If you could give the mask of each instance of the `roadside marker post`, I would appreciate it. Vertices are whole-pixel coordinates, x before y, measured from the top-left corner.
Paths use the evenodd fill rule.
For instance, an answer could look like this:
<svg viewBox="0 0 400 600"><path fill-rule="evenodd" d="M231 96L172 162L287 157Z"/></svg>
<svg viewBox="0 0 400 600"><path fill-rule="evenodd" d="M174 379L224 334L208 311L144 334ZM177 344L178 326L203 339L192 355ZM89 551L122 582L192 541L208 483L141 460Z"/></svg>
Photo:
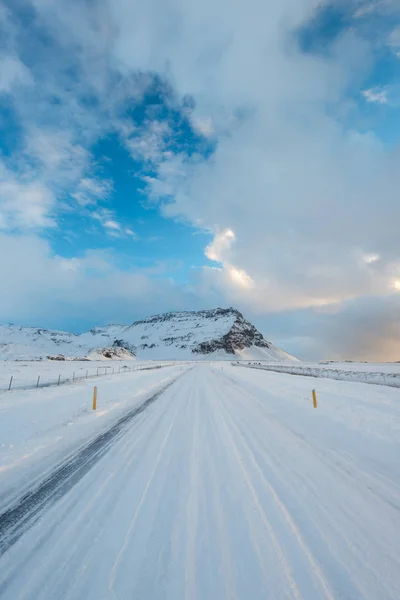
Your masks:
<svg viewBox="0 0 400 600"><path fill-rule="evenodd" d="M312 390L313 404L314 408L317 408L317 400L316 393L315 389Z"/></svg>
<svg viewBox="0 0 400 600"><path fill-rule="evenodd" d="M92 409L95 410L96 410L97 404L97 386L94 386L93 397L93 402Z"/></svg>

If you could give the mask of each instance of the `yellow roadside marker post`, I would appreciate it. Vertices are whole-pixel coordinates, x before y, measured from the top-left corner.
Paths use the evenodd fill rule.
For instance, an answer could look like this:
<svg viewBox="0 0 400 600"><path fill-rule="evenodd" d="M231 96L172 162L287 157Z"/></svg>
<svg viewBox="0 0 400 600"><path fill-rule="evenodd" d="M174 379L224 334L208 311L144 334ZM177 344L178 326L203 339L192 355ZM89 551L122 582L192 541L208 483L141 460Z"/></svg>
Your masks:
<svg viewBox="0 0 400 600"><path fill-rule="evenodd" d="M314 408L317 408L317 400L316 393L315 389L312 390L313 404Z"/></svg>
<svg viewBox="0 0 400 600"><path fill-rule="evenodd" d="M93 407L92 405L93 410L96 410L97 402L97 386L94 386L93 397Z"/></svg>

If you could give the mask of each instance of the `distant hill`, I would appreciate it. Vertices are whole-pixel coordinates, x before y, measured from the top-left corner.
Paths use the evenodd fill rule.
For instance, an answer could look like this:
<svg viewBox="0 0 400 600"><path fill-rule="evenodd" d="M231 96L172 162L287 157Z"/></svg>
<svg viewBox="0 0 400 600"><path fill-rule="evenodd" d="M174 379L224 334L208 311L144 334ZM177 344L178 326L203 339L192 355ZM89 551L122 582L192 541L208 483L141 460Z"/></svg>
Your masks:
<svg viewBox="0 0 400 600"><path fill-rule="evenodd" d="M297 360L265 339L259 331L234 308L223 309L219 308L212 310L173 312L152 316L129 325L111 325L103 327L97 327L81 334L75 334L59 331L12 325L0 326L0 360L35 360L56 356L69 358L124 359L137 357L143 360L195 360L208 359L219 360L234 359L280 361L290 361Z"/></svg>

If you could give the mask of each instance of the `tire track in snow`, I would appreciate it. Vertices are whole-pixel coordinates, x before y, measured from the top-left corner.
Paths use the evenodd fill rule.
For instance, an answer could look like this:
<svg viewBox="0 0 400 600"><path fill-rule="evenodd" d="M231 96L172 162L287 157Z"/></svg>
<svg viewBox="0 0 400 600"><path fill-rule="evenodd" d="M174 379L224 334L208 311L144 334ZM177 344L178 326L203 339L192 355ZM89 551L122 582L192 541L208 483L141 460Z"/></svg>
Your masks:
<svg viewBox="0 0 400 600"><path fill-rule="evenodd" d="M395 600L397 572L383 562L399 545L384 529L381 540L368 537L378 529L365 525L363 538L349 522L352 515L358 528L368 511L354 512L365 487L351 497L350 479L329 464L336 458L323 441L314 448L312 430L305 429L307 445L300 434L303 430L292 416L285 420L276 403L286 404L284 398L269 397L266 390L251 384L236 385L223 372L199 365L194 373L131 423L128 428L116 436L108 453L71 489L40 515L40 522L4 555L0 562L1 579L7 566L21 571L7 590L6 599L44 600L49 598L82 599L111 598L109 584L114 598L209 600L266 599L282 600L375 599ZM326 580L331 596L327 596L285 514L285 509ZM353 560L343 540L343 534L353 540L358 558ZM384 507L368 493L365 504L369 511ZM386 577L390 568L393 576L376 588L373 577ZM334 562L342 554L342 562L351 575L352 581L347 582L347 573ZM385 544L389 544L381 561L373 562ZM386 506L388 518L397 515ZM355 585L359 579L367 593ZM35 554L36 540L42 544Z"/></svg>
<svg viewBox="0 0 400 600"><path fill-rule="evenodd" d="M139 515L142 507L146 499L149 490L158 468L166 446L171 434L172 429L176 422L179 413L177 412L172 421L170 427L169 427L161 445L159 452L140 500L135 512L131 520L125 536L124 541L112 567L109 577L109 581L108 588L113 598L117 598L114 588L115 581L118 569L123 556L128 546L136 524Z"/></svg>
<svg viewBox="0 0 400 600"><path fill-rule="evenodd" d="M227 411L229 421L231 426L240 440L241 444L246 451L252 465L258 474L260 479L266 488L283 515L284 519L298 544L304 553L310 565L311 569L319 583L322 591L327 600L336 600L329 589L325 579L323 573L304 540L298 528L286 507L272 485L265 476L247 443L234 422L231 416Z"/></svg>
<svg viewBox="0 0 400 600"><path fill-rule="evenodd" d="M325 518L325 527L323 532L315 523L319 534L329 552L343 571L347 578L347 586L357 594L356 598L376 598L365 579L365 573L361 579L357 574L358 570L354 571L354 563L348 564L336 545L332 545L332 532L343 544L351 556L359 557L359 564L363 564L360 549L349 536L343 522L337 521L330 508L321 501L321 489L314 480L309 479L307 485L299 483L298 474L287 468L287 463L280 460L278 456L274 457L275 464L271 459L273 454L268 457L267 453L260 452L264 462L276 478L286 485L291 480L296 482L304 492L304 497L311 496L310 492L314 491L315 504L314 508ZM390 591L386 585L385 579L380 572L371 567L368 572L368 576L374 575L375 579L379 584L380 588L384 588L390 598ZM346 518L349 523L359 523L359 516L343 504L342 516ZM261 443L262 439L258 433L253 432L254 439ZM286 474L286 478L282 478L282 474L278 469L279 465ZM328 462L325 469L329 471L333 466ZM359 535L365 535L361 527L359 527ZM327 536L327 530L331 529L331 534ZM385 549L381 548L384 556ZM379 589L382 595L383 589Z"/></svg>
<svg viewBox="0 0 400 600"><path fill-rule="evenodd" d="M196 600L197 596L196 577L196 537L198 529L198 520L199 500L198 496L199 474L199 408L194 395L194 390L190 391L190 402L194 403L193 428L193 436L191 452L191 471L190 494L188 500L186 519L187 523L187 547L185 569L185 596L186 600Z"/></svg>
<svg viewBox="0 0 400 600"><path fill-rule="evenodd" d="M82 591L73 596L74 592L79 585L88 567L88 560L92 555L92 547L100 540L108 526L109 516L118 511L117 506L118 501L126 488L127 480L132 480L135 476L135 471L140 465L146 449L154 443L155 435L158 431L158 427L171 420L171 401L167 394L160 403L156 403L151 410L145 413L146 418L141 422L135 421L132 426L122 439L124 443L121 447L121 441L113 447L113 454L124 458L123 462L113 461L113 463L121 466L116 470L119 475L117 481L113 478L108 480L108 486L113 493L105 493L106 502L101 506L101 496L99 496L101 514L106 517L99 520L99 515L94 513L91 518L97 523L97 529L95 537L88 545L85 553L80 561L79 567L73 583L68 590L68 597L80 598L85 595ZM89 493L94 482L88 482L88 493ZM176 405L174 395L172 404ZM175 410L179 412L176 406ZM183 375L178 377L179 380ZM171 384L175 383L175 379Z"/></svg>
<svg viewBox="0 0 400 600"><path fill-rule="evenodd" d="M318 449L267 412L265 404L261 403L258 397L253 397L247 388L241 388L236 385L239 395L234 397L234 404L225 397L225 409L229 416L236 424L236 429L243 431L247 428L250 435L245 438L243 434L239 432L243 444L247 445L255 461L260 465L255 456L255 451L261 456L265 465L278 481L282 482L285 487L292 481L305 490L304 497L310 496L311 489L304 484L303 478L299 478L299 474L291 464L291 455L287 450L288 433L297 443L302 442L298 449L305 448L311 452L304 464L310 464L322 458L318 456ZM343 571L343 576L347 577L346 593L356 598L375 598L377 593L370 590L379 589L380 597L391 598L391 591L387 585L381 569L376 570L374 560L371 561L371 567L368 571L368 576L372 577L369 582L365 580L365 573L361 579L358 575L359 568L364 564L360 550L347 535L347 531L342 522L331 521L336 511L332 511L322 502L321 489L317 479L308 477L308 483L316 493L315 507L325 518L325 526L323 531L315 524L319 534L329 553ZM354 562L345 561L336 543L332 547L332 535L326 536L327 527L336 533L337 539L347 545L349 556L359 557L357 569ZM263 409L257 416L257 421L246 417L251 413L249 399L254 400L254 404ZM326 455L322 453L324 461L324 470L329 474L331 470L336 471L343 478L343 473L332 464L331 460L325 464ZM278 499L287 511L296 528L298 528L284 501L283 502L276 489L266 477L266 482L274 489ZM358 515L348 511L344 502L342 514L346 513L349 523L358 520ZM268 445L268 451L261 452L265 445L266 434L271 442L276 442ZM232 410L233 406L241 406L243 410L242 415L236 410ZM389 565L385 568L389 581L391 569ZM365 533L360 523L360 532L356 539ZM340 575L336 573L335 580L341 582ZM386 549L382 546L381 553L384 558ZM262 423L261 428L254 427L255 423ZM278 431L283 431L283 436L276 435ZM392 568L396 568L392 555ZM277 439L280 445L275 446ZM281 458L286 455L287 461ZM364 545L368 546L367 538ZM261 466L260 471L264 472ZM360 491L360 501L362 496Z"/></svg>
<svg viewBox="0 0 400 600"><path fill-rule="evenodd" d="M393 508L400 511L400 484L392 478L387 477L378 471L374 471L374 478L372 479L371 473L366 470L363 463L347 453L345 455L335 452L334 455L335 459L326 452L312 444L305 438L293 429L283 423L266 410L266 404L260 401L259 397L252 394L248 385L244 388L240 380L236 380L225 373L218 372L218 377L222 377L230 381L240 394L236 401L242 405L243 409L248 410L248 405L243 401L243 397L250 398L253 402L259 408L263 418L270 424L272 423L283 431L293 436L297 437L300 442L308 447L313 454L317 453L320 454L323 460L329 462L329 468L334 469L342 473L346 473L346 466L336 461L345 458L347 462L354 462L354 472L347 472L348 478L354 478L359 472L363 473L364 479L359 478L359 483L363 485L366 492L374 494ZM368 483L368 479L376 484L378 480L382 487L383 491L379 492L371 487ZM387 497L392 495L392 499Z"/></svg>
<svg viewBox="0 0 400 600"><path fill-rule="evenodd" d="M247 528L247 533L251 542L253 551L255 552L260 570L260 576L263 583L263 590L269 589L271 583L270 574L266 568L266 556L262 548L262 544L257 527L252 520L253 514L249 514L248 510L243 510L243 515ZM226 431L221 421L220 412L215 410L214 402L209 402L213 419L210 421L214 424L215 438L219 447L223 449L225 461L234 463L230 467L230 472L232 481L238 481L237 472L237 459L233 452L225 451L230 448L231 441L227 436ZM244 480L246 492L248 492L248 488ZM210 461L213 462L213 456ZM241 508L244 508L242 503ZM254 512L255 516L258 513Z"/></svg>
<svg viewBox="0 0 400 600"><path fill-rule="evenodd" d="M265 465L279 482L280 480L286 488L289 482L296 482L297 487L304 490L304 496L310 496L310 492L314 492L315 508L323 517L325 526L323 530L315 523L318 533L332 557L343 571L343 576L347 577L347 585L357 597L376 598L371 589L379 589L379 594L386 593L386 598L391 598L391 592L387 584L396 565L396 549L382 546L377 551L377 556L383 558L380 563L380 568L376 568L376 558L370 560L370 567L367 574L370 579L366 581L364 572L361 578L358 573L365 561L366 555L360 553L360 546L368 549L368 540L366 536L363 517L346 503L342 502L341 513L351 527L354 523L359 532L352 539L342 521L337 521L335 507L323 504L324 495L317 477L306 477L307 485L304 484L304 477L299 478L299 473L291 465L291 455L287 450L288 433L297 444L297 449L308 452L307 458L303 459L303 464L314 464L319 461L324 472L329 476L332 472L338 474L340 482L349 488L341 496L346 497L347 493L357 493L359 497L359 509L363 504L364 493L370 494L371 490L365 488L365 493L361 490L354 490L354 482L348 473L344 473L327 453L314 446L301 436L266 411L266 406L244 388L238 396L235 396L235 406L242 406L243 412L241 416L237 411L232 411L232 403L228 408L225 396L225 405L230 418L235 420L237 426L244 430L244 425L248 427L247 446L253 446L253 455L255 460L255 451L261 456ZM263 422L262 430L253 426L256 421L246 419L249 412L249 398L261 409L256 422ZM347 558L356 557L356 561L344 559L339 544L332 545L332 533L336 536L337 540L345 546L349 554ZM265 444L266 431L275 443L268 446L268 451L261 451ZM387 501L372 494L380 503ZM376 506L376 511L380 513L380 506ZM369 511L369 519L373 518L373 514ZM239 392L241 387L235 385ZM329 529L333 532L327 536ZM330 484L334 486L334 478ZM281 437L277 432L283 432ZM281 458L286 455L286 461ZM381 544L378 539L375 544ZM355 545L354 539L359 540ZM395 508L388 502L391 508Z"/></svg>
<svg viewBox="0 0 400 600"><path fill-rule="evenodd" d="M296 582L293 577L290 566L287 560L282 547L279 542L271 524L268 519L264 511L258 495L243 461L242 457L234 440L220 408L218 409L220 420L224 428L229 445L232 450L232 453L235 457L241 473L252 498L254 507L257 511L266 530L269 536L284 573L293 597L297 600L300 600L302 597ZM329 600L335 600L333 598Z"/></svg>
<svg viewBox="0 0 400 600"><path fill-rule="evenodd" d="M271 586L271 569L267 569L267 562L268 556L265 552L265 536L262 540L260 533L263 533L263 528L258 526L260 522L254 523L254 519L262 510L260 500L256 499L256 510L249 511L245 509L247 503L242 503L243 514L248 530L249 539L251 542L253 550L258 560L258 564L260 569L260 574L263 584L263 590L269 590ZM220 443L224 440L223 448L228 451L232 444L232 438L228 436L226 425L221 417L221 410L215 412L217 408L213 408L215 423L218 419L219 426L219 437ZM226 452L226 456L230 458L233 462L231 469L232 480L236 481L240 480L245 486L246 493L249 493L249 485L242 473L242 479L238 478L237 467L238 462L237 453L232 452ZM274 555L278 557L278 563L282 564L280 558L284 553L277 551L272 539L272 548ZM268 536L266 539L270 542L271 538L269 534L270 528L266 527ZM251 504L254 505L254 499L250 493ZM293 592L289 595L293 598ZM243 472L240 467L238 471ZM266 519L265 513L263 518Z"/></svg>
<svg viewBox="0 0 400 600"><path fill-rule="evenodd" d="M57 572L54 577L58 583L60 573L63 573L81 544L87 528L94 517L95 509L103 494L108 498L107 505L101 507L103 513L108 515L108 509L112 507L118 497L120 488L128 471L137 457L137 449L145 437L151 435L154 426L165 417L166 410L160 413L158 409L156 412L144 411L139 419L135 419L132 426L115 444L115 450L125 457L126 461L120 463L116 470L111 471L98 488L94 495L90 493L92 486L92 481L88 481L87 488L83 492L82 496L89 495L89 499L77 518L68 525L62 532L61 536L57 538L56 544L52 549L54 553L61 548L65 557L65 548L69 549L63 562L57 564ZM103 520L103 527L97 530L95 538L88 544L86 552L82 555L79 567L72 584L68 590L68 597L72 594L86 568L87 557L91 554L93 546L99 538L107 524L107 520ZM53 580L47 581L43 584L39 584L38 589L34 596L46 600L55 584ZM64 521L71 509L70 497L66 495L59 502L58 512L63 505L65 510L55 524L55 528ZM78 531L82 534L74 537L71 544L70 534L76 529L77 524L82 526ZM37 552L37 545L31 552ZM109 487L113 493L106 492ZM32 588L32 581L28 582ZM38 544L44 543L41 539ZM134 440L131 439L135 432ZM135 435L138 430L139 435Z"/></svg>
<svg viewBox="0 0 400 600"><path fill-rule="evenodd" d="M219 535L221 542L221 566L220 570L223 575L223 582L226 593L226 597L230 600L235 600L238 596L235 587L236 580L233 567L229 541L229 535L220 492L221 482L216 469L215 458L211 452L211 447L218 447L220 441L218 437L214 419L209 418L207 422L203 424L204 431L208 437L205 441L203 448L203 453L205 451L204 462L207 466L212 485L213 492L212 496L214 501L217 518L217 524ZM207 399L208 409L212 413L210 406L213 402ZM213 444L210 443L213 436Z"/></svg>
<svg viewBox="0 0 400 600"><path fill-rule="evenodd" d="M5 553L36 520L44 508L59 499L81 479L104 454L130 421L143 412L165 392L176 380L174 380L116 421L113 425L94 438L85 446L78 451L74 456L54 470L51 474L34 489L29 491L15 504L0 515L0 556Z"/></svg>

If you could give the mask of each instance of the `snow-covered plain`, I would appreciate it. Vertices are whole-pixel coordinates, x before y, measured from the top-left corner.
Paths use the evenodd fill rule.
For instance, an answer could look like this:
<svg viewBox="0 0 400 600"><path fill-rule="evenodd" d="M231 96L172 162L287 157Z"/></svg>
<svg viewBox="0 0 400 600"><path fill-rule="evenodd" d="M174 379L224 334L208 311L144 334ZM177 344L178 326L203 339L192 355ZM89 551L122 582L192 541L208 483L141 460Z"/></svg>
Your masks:
<svg viewBox="0 0 400 600"><path fill-rule="evenodd" d="M135 370L145 369L170 364L168 361L106 361L102 360L96 361L45 361L0 361L0 393L8 390L10 386L12 390L33 388L37 386L42 387L57 385L60 377L60 384L64 385L80 379L100 377L110 374L117 374Z"/></svg>
<svg viewBox="0 0 400 600"><path fill-rule="evenodd" d="M296 375L302 375L315 377L357 382L364 382L372 384L383 385L400 388L400 363L360 363L352 362L338 363L334 362L330 363L305 363L289 364L288 362L280 363L258 362L250 361L247 363L242 363L241 366Z"/></svg>
<svg viewBox="0 0 400 600"><path fill-rule="evenodd" d="M84 381L62 387L5 394L0 397L1 458L0 575L0 599L71 599L266 600L290 599L397 600L400 596L400 408L399 391L386 387L288 375L221 364L197 363L102 378L99 384L99 411L90 411L92 383ZM311 389L317 387L318 409L312 407Z"/></svg>

